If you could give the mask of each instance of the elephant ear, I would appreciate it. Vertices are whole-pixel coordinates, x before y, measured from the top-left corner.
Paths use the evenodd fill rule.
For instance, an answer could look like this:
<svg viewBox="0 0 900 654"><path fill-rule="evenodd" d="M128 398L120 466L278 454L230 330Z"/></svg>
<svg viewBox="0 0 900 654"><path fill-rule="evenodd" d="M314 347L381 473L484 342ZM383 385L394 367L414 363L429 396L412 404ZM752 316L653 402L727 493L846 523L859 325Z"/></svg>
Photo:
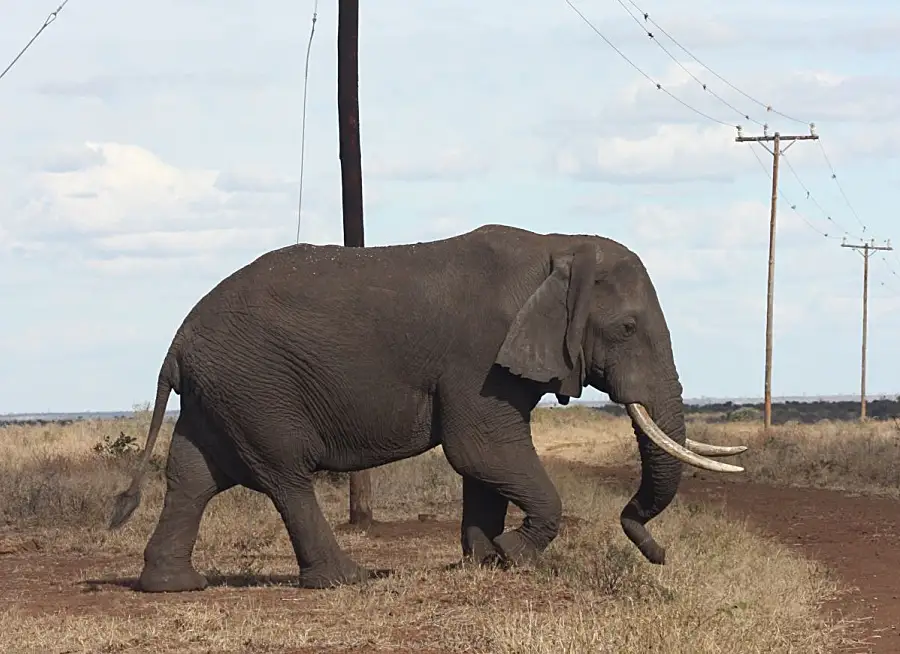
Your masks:
<svg viewBox="0 0 900 654"><path fill-rule="evenodd" d="M576 397L580 396L585 374L582 341L590 309L596 266L601 254L593 247L584 244L573 251L553 256L550 274L524 303L512 323L495 361L512 373L537 382L548 382L555 379L563 381L558 394Z"/></svg>

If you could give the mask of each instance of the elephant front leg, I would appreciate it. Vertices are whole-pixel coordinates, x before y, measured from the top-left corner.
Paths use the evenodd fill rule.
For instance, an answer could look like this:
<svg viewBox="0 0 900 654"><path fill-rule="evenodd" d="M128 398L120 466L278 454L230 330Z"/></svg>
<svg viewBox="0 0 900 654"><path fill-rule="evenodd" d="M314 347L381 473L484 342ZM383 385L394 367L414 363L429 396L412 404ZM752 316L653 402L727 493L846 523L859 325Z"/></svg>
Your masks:
<svg viewBox="0 0 900 654"><path fill-rule="evenodd" d="M493 542L505 564L533 563L558 535L562 514L561 498L531 444L520 443L516 445L498 448L494 464L494 470L503 470L505 474L488 473L488 479L496 479L495 486L498 492L507 497L526 514L521 525L496 537ZM513 470L511 475L508 468Z"/></svg>
<svg viewBox="0 0 900 654"><path fill-rule="evenodd" d="M512 420L493 426L488 418L484 418L480 427L465 431L448 431L443 444L445 454L452 467L464 477L476 479L493 492L512 502L526 514L520 527L495 536L492 541L503 563L509 565L533 562L558 534L562 512L561 498L543 466L531 442L527 424L515 424ZM498 521L489 527L496 530ZM468 427L472 423L456 423Z"/></svg>
<svg viewBox="0 0 900 654"><path fill-rule="evenodd" d="M475 478L468 476L463 476L463 501L461 531L461 544L464 559L469 560L481 565L490 565L499 561L499 555L493 543L494 539L503 533L509 500Z"/></svg>

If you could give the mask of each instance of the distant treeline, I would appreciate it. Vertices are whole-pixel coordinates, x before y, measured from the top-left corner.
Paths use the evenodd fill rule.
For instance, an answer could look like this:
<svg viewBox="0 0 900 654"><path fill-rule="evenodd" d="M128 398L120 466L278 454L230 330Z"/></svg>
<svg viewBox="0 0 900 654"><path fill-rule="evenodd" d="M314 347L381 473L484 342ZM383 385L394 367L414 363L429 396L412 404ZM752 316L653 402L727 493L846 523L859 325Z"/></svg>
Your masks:
<svg viewBox="0 0 900 654"><path fill-rule="evenodd" d="M860 406L859 401L787 401L772 403L772 424L783 424L789 422L812 424L822 420L841 421L859 420ZM685 406L685 415L703 416L708 422L754 421L763 419L764 403L738 404L728 401L727 402ZM900 396L894 399L882 399L867 401L867 417L874 420L887 420L900 419ZM597 406L597 410L618 416L625 416L625 409L618 405Z"/></svg>
<svg viewBox="0 0 900 654"><path fill-rule="evenodd" d="M61 419L4 419L0 418L0 427L17 425L24 426L36 426L59 425L64 426L85 420L84 418L79 418L73 419L69 418Z"/></svg>
<svg viewBox="0 0 900 654"><path fill-rule="evenodd" d="M812 424L822 420L843 421L858 421L860 406L859 401L821 401L796 401L772 402L772 418L774 424L782 424L793 421L801 423ZM761 421L763 416L763 403L744 404L727 401L700 405L685 404L685 415L701 416L708 422ZM894 399L880 399L867 402L867 416L874 420L900 420L900 396ZM91 419L78 417L53 419L33 418L16 420L0 418L0 427L7 425L21 425L38 426L54 424L59 425L66 425ZM594 410L617 416L627 415L623 406L612 404L590 407ZM170 421L175 416L166 416Z"/></svg>

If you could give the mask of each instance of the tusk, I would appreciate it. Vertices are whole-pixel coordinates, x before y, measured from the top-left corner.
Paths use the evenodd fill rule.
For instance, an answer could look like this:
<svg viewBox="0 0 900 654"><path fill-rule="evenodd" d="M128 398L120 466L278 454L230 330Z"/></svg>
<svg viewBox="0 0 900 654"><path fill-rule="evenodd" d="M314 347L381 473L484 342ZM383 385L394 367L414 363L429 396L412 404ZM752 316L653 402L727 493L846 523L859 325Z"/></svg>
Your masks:
<svg viewBox="0 0 900 654"><path fill-rule="evenodd" d="M660 427L652 420L647 411L641 404L635 403L626 404L627 412L641 430L658 446L672 456L701 469L717 472L744 472L743 467L713 461L691 451L676 442L666 435Z"/></svg>
<svg viewBox="0 0 900 654"><path fill-rule="evenodd" d="M698 454L709 457L722 456L730 456L740 454L748 450L747 446L720 446L686 439L685 443L685 447Z"/></svg>

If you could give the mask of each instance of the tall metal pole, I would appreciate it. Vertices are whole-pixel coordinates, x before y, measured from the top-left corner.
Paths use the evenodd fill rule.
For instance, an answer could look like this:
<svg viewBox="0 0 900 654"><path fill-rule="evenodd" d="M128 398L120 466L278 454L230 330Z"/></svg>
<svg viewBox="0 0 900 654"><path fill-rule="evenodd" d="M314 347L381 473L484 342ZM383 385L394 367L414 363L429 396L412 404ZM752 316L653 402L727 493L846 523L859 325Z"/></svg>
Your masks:
<svg viewBox="0 0 900 654"><path fill-rule="evenodd" d="M345 247L364 247L363 196L359 126L358 83L358 41L359 11L358 0L338 0L337 64L337 92L342 193L343 234ZM349 522L354 525L365 526L371 524L373 518L371 506L371 476L369 470L350 472L349 509Z"/></svg>
<svg viewBox="0 0 900 654"><path fill-rule="evenodd" d="M782 136L778 131L771 135L746 137L739 135L734 139L738 142L756 142L762 144L766 142L773 142L773 148L770 152L773 156L768 255L767 301L766 318L765 351L764 412L764 427L768 430L772 423L771 389L772 373L774 290L775 247L779 165L781 154L798 140L815 140L819 137L812 132L812 125L810 135ZM781 141L792 141L783 151Z"/></svg>

